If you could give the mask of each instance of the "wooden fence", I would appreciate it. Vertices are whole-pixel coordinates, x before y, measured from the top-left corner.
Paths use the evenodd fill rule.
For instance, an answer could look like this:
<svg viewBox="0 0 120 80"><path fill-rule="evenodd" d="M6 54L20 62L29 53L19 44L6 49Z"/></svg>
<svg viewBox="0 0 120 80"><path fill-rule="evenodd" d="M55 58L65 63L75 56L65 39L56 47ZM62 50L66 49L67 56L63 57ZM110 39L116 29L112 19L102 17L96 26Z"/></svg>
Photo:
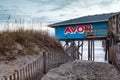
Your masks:
<svg viewBox="0 0 120 80"><path fill-rule="evenodd" d="M25 66L18 70L15 70L13 74L9 75L5 75L2 80L40 80L41 78L49 69L54 68L60 65L61 64L68 62L67 61L67 55L64 53L49 53L43 52L42 56L41 56L37 59L31 63L26 65L27 66Z"/></svg>

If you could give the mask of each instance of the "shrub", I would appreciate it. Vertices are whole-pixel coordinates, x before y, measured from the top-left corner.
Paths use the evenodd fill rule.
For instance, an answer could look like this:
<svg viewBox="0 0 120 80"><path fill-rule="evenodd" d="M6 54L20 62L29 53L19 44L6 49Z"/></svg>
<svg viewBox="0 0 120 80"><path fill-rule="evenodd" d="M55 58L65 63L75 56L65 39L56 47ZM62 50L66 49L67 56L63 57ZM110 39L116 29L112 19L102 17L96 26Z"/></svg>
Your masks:
<svg viewBox="0 0 120 80"><path fill-rule="evenodd" d="M1 56L5 56L7 60L8 59L15 59L16 56L21 55L29 55L36 54L40 52L40 50L53 51L59 50L63 50L62 46L54 37L50 37L48 33L45 31L39 30L41 31L28 30L18 29L20 30L12 31L5 31L0 33L0 54Z"/></svg>

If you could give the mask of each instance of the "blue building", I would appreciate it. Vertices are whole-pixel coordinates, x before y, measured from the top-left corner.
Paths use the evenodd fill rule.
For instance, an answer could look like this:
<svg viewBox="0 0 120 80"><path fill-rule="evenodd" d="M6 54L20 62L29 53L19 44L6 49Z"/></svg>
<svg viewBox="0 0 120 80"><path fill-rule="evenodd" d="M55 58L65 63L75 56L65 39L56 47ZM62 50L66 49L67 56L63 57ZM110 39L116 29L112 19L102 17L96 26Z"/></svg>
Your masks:
<svg viewBox="0 0 120 80"><path fill-rule="evenodd" d="M91 39L91 38L94 39L92 38L97 39L105 39L107 35L107 30L108 20L110 17L115 15L116 14L118 13L110 13L108 14L102 14L89 16L79 17L81 18L72 19L60 22L53 24L47 25L50 27L55 28L55 34L57 39L62 40L72 40Z"/></svg>

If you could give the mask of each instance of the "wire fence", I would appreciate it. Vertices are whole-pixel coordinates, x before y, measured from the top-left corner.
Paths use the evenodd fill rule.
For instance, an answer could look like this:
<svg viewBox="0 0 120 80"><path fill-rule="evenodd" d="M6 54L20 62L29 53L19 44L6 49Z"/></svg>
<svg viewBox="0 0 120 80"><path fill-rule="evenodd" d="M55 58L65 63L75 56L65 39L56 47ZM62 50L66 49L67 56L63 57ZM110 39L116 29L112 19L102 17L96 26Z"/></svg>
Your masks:
<svg viewBox="0 0 120 80"><path fill-rule="evenodd" d="M42 77L49 69L57 67L61 64L68 62L67 61L67 55L64 53L51 53L43 52L42 56L41 56L37 59L31 63L26 65L27 66L25 66L18 70L15 70L13 74L9 75L7 75L3 76L3 79L1 80L40 80Z"/></svg>

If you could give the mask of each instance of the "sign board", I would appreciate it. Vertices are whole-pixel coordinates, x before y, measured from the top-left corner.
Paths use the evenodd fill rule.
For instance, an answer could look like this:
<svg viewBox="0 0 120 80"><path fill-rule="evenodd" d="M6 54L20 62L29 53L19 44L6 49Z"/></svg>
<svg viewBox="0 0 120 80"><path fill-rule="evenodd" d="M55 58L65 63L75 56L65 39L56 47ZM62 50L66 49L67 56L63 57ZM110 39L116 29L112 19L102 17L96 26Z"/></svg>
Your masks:
<svg viewBox="0 0 120 80"><path fill-rule="evenodd" d="M66 27L66 30L65 28L64 33L65 35L70 34L76 34L77 33L82 34L86 31L92 32L92 25L78 25L73 27L71 26Z"/></svg>
<svg viewBox="0 0 120 80"><path fill-rule="evenodd" d="M104 37L107 36L107 22L99 22L101 23L97 23L85 24L75 25L61 26L55 28L55 32L57 40L58 39L64 39L62 40L67 39L65 40L70 39L86 39L86 32L89 33L87 32L92 33L93 33L94 36L100 36Z"/></svg>

